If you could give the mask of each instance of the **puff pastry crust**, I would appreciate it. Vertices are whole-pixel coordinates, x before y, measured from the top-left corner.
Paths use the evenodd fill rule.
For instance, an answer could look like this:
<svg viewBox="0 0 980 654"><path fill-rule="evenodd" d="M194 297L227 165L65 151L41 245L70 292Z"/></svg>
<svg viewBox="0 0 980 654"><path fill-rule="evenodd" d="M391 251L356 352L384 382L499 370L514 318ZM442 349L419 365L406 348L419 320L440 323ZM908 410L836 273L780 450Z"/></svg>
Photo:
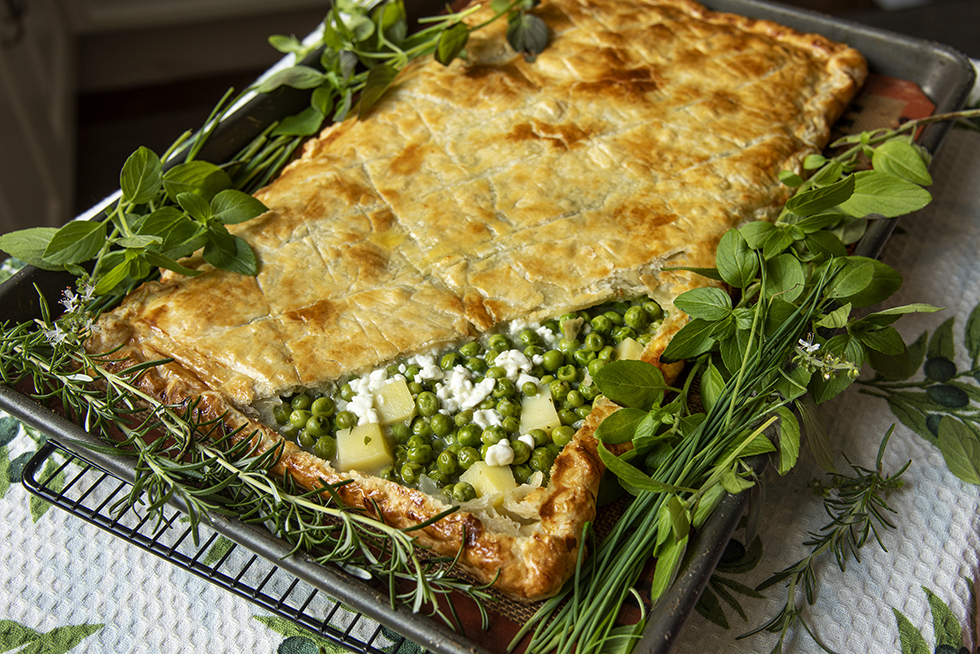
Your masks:
<svg viewBox="0 0 980 654"><path fill-rule="evenodd" d="M168 401L206 396L206 407L233 423L248 424L271 447L279 438L255 420L254 403L302 388L316 388L404 355L469 338L510 319L541 319L627 295L648 295L662 303L670 317L643 357L653 362L686 318L671 305L675 295L704 282L684 273L662 271L665 266L713 267L716 242L730 226L775 215L788 195L776 179L780 170L799 170L803 157L823 147L834 122L867 74L861 54L844 45L764 21L712 12L689 0L547 0L536 11L552 30L549 47L530 64L507 48L501 23L471 35L466 59L447 68L433 62L411 65L367 117L330 126L259 197L271 211L231 229L252 244L261 264L255 279L215 270L193 257L186 264L206 271L193 279L169 273L137 290L103 321L89 348L104 351L118 346L131 360L174 358L143 381L156 396ZM462 565L516 599L537 599L556 593L573 569L581 526L592 518L600 467L591 433L611 407L596 410L570 446L557 458L550 484L515 504L515 512L532 511L535 518L507 526L463 511L420 532L420 540L443 554L463 549ZM446 508L440 500L382 480L355 474L344 492L355 506L371 498L392 524L415 524ZM288 444L282 470L308 483L343 478L324 462Z"/></svg>

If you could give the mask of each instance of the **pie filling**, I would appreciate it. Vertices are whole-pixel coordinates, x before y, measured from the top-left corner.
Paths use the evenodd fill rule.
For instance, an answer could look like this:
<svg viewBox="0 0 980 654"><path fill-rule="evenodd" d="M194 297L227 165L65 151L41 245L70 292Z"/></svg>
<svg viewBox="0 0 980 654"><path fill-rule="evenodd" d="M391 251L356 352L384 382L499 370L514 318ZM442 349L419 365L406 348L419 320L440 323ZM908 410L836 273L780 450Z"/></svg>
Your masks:
<svg viewBox="0 0 980 654"><path fill-rule="evenodd" d="M417 355L351 379L324 393L303 392L287 397L273 408L271 424L282 436L327 461L337 470L372 474L458 503L508 492L520 485L546 483L556 456L580 428L600 393L591 377L608 362L619 359L638 359L666 316L660 305L647 297L607 303L538 324L515 321L495 333L448 350Z"/></svg>

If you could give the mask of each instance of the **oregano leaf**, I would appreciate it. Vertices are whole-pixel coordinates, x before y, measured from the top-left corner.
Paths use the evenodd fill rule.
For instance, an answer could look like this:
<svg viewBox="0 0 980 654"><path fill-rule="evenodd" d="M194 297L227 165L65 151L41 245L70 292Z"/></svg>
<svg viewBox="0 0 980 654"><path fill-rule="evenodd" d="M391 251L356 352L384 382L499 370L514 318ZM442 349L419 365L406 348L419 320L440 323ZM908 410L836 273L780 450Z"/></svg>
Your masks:
<svg viewBox="0 0 980 654"><path fill-rule="evenodd" d="M729 230L722 236L716 251L716 262L718 271L724 281L735 288L744 288L755 279L759 266L758 258L739 231L735 230Z"/></svg>
<svg viewBox="0 0 980 654"><path fill-rule="evenodd" d="M649 415L647 411L627 407L615 411L601 422L595 432L595 437L602 442L612 445L622 444L631 441L634 437L641 422Z"/></svg>
<svg viewBox="0 0 980 654"><path fill-rule="evenodd" d="M80 220L70 222L57 230L49 242L42 255L43 260L50 264L62 266L70 264L78 264L88 261L97 255L105 243L107 235L107 227L105 222L97 221Z"/></svg>
<svg viewBox="0 0 980 654"><path fill-rule="evenodd" d="M714 338L710 335L715 323L701 318L694 318L673 336L662 354L660 358L661 362L668 363L685 360L690 360L711 350L716 342Z"/></svg>
<svg viewBox="0 0 980 654"><path fill-rule="evenodd" d="M213 218L225 224L236 224L250 220L266 212L267 208L260 200L246 193L233 189L227 189L217 194L212 200L210 205Z"/></svg>
<svg viewBox="0 0 980 654"><path fill-rule="evenodd" d="M730 296L720 288L712 287L703 287L686 291L675 298L674 305L693 318L702 318L713 321L722 319L732 312L732 304Z"/></svg>
<svg viewBox="0 0 980 654"><path fill-rule="evenodd" d="M875 170L887 173L921 186L927 186L932 184L932 180L925 163L916 148L907 141L897 140L889 140L876 148L872 157L872 164Z"/></svg>
<svg viewBox="0 0 980 654"><path fill-rule="evenodd" d="M14 231L0 236L0 250L26 263L42 269L53 271L61 268L45 261L42 255L59 229L51 227L39 227Z"/></svg>
<svg viewBox="0 0 980 654"><path fill-rule="evenodd" d="M434 55L435 60L447 67L460 53L464 49L469 37L470 31L469 27L463 23L457 23L443 31L439 38Z"/></svg>
<svg viewBox="0 0 980 654"><path fill-rule="evenodd" d="M660 370L655 366L645 362L633 360L614 361L599 369L593 377L593 381L605 396L612 401L622 406L648 410L662 400L666 387L666 383Z"/></svg>
<svg viewBox="0 0 980 654"><path fill-rule="evenodd" d="M154 198L160 190L162 179L162 164L158 156L151 150L145 147L139 147L134 153L129 156L123 166L120 176L120 185L123 201L134 204L145 204Z"/></svg>
<svg viewBox="0 0 980 654"><path fill-rule="evenodd" d="M877 214L890 218L908 214L923 208L931 202L932 196L928 191L918 185L891 174L877 171L863 171L853 174L855 180L854 192L848 200L840 205L841 210L853 216L860 217Z"/></svg>
<svg viewBox="0 0 980 654"><path fill-rule="evenodd" d="M821 213L840 205L849 199L855 191L856 185L855 176L850 175L834 183L826 186L817 187L794 196L787 201L785 206L788 211L801 216L809 216Z"/></svg>

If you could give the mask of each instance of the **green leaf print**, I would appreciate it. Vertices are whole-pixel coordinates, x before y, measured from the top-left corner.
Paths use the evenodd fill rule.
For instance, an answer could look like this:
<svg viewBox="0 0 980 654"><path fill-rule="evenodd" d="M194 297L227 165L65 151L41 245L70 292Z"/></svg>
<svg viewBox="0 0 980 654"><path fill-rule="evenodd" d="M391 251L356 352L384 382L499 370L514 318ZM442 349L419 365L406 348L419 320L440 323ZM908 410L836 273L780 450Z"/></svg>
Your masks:
<svg viewBox="0 0 980 654"><path fill-rule="evenodd" d="M0 620L0 652L7 652L18 648L18 654L63 654L71 650L83 640L103 628L104 624L88 624L59 627L45 633L41 633L9 620Z"/></svg>
<svg viewBox="0 0 980 654"><path fill-rule="evenodd" d="M252 616L258 621L274 631L284 636L284 640L277 649L277 654L304 654L308 651L319 653L336 654L349 654L348 650L327 639L297 625L289 620L275 616ZM307 649L310 645L315 649Z"/></svg>

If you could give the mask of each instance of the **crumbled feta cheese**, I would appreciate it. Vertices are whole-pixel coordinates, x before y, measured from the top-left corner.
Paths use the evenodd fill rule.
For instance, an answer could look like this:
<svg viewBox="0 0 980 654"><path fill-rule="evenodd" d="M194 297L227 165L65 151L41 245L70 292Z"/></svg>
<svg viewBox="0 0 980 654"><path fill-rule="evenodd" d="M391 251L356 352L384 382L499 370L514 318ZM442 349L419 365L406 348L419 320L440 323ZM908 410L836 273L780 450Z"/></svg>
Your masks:
<svg viewBox="0 0 980 654"><path fill-rule="evenodd" d="M541 383L539 378L525 373L521 373L516 382L517 389L521 389L525 383L530 382L537 384Z"/></svg>
<svg viewBox="0 0 980 654"><path fill-rule="evenodd" d="M507 439L503 439L495 444L490 446L487 450L485 460L489 466L503 466L510 465L514 459L514 452Z"/></svg>
<svg viewBox="0 0 980 654"><path fill-rule="evenodd" d="M473 417L473 422L484 429L489 426L494 425L498 426L502 425L502 420L499 414L493 409L475 411Z"/></svg>
<svg viewBox="0 0 980 654"><path fill-rule="evenodd" d="M521 372L528 372L531 368L531 362L520 350L514 349L501 352L494 360L494 366L498 366L504 369L507 377L515 382L518 376Z"/></svg>
<svg viewBox="0 0 980 654"><path fill-rule="evenodd" d="M377 423L381 420L378 411L374 409L373 402L373 396L369 394L358 394L348 403L346 409L357 416L359 425L373 423Z"/></svg>
<svg viewBox="0 0 980 654"><path fill-rule="evenodd" d="M431 355L418 355L415 359L420 368L418 375L421 379L428 380L439 380L444 378L444 372L440 367L436 361L435 357Z"/></svg>
<svg viewBox="0 0 980 654"><path fill-rule="evenodd" d="M524 434L520 436L516 439L526 444L530 450L534 450L535 446L535 442L533 437L529 434Z"/></svg>
<svg viewBox="0 0 980 654"><path fill-rule="evenodd" d="M465 409L470 409L480 404L493 390L496 381L491 378L486 378L477 384L473 384L470 371L462 366L457 366L446 375L443 382L435 385L435 393L442 403L442 408L452 413Z"/></svg>

